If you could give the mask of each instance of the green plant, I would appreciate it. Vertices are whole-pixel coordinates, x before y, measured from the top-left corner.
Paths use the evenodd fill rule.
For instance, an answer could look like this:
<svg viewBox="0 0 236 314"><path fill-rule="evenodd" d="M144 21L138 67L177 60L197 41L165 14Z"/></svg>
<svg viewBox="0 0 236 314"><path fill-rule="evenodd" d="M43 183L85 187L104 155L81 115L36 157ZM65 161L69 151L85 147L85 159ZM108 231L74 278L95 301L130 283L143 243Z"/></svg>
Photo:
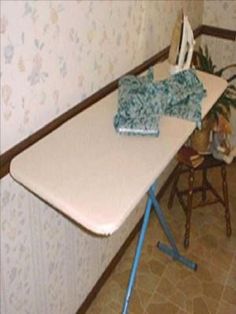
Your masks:
<svg viewBox="0 0 236 314"><path fill-rule="evenodd" d="M218 118L220 114L224 116L229 121L231 107L236 108L236 86L230 82L236 79L236 73L227 79L228 83L229 83L225 91L221 96L213 107L207 115L207 119L218 122ZM195 51L195 55L194 62L196 68L202 71L204 71L218 76L222 76L225 71L231 68L236 68L236 64L232 64L224 67L220 69L217 69L215 63L214 65L212 59L209 53L208 48L206 45L204 51L200 46L199 51Z"/></svg>

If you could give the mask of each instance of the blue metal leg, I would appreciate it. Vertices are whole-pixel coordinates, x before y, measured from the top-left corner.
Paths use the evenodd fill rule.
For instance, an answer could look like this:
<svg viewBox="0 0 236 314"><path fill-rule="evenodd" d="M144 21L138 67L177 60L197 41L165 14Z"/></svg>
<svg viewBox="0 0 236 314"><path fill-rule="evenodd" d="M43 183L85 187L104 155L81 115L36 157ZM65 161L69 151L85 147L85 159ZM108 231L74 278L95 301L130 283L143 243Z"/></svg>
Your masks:
<svg viewBox="0 0 236 314"><path fill-rule="evenodd" d="M149 196L146 206L144 217L140 234L136 249L136 251L131 271L130 275L129 282L126 293L125 300L123 305L122 314L124 314L128 313L128 309L129 301L134 285L138 266L140 259L143 245L148 225L152 204L151 198Z"/></svg>
<svg viewBox="0 0 236 314"><path fill-rule="evenodd" d="M175 260L182 263L186 266L194 270L198 269L197 268L197 264L183 256L179 253L174 237L168 225L164 215L155 196L155 190L154 186L152 186L149 191L149 197L152 201L154 208L156 214L164 232L171 246L168 246L159 242L158 243L157 245L160 250L165 253L172 257Z"/></svg>
<svg viewBox="0 0 236 314"><path fill-rule="evenodd" d="M150 217L150 213L153 204L156 215L158 218L163 230L167 237L169 241L171 246L168 246L164 244L158 243L158 248L162 251L170 256L175 260L180 262L192 269L196 270L197 264L188 259L183 256L181 256L177 248L174 237L166 221L162 211L156 199L155 194L155 185L152 185L149 191L149 195L146 206L143 222L136 249L135 255L131 271L128 285L122 310L122 314L128 314L128 308L129 302L134 285L137 271L141 255L143 245Z"/></svg>

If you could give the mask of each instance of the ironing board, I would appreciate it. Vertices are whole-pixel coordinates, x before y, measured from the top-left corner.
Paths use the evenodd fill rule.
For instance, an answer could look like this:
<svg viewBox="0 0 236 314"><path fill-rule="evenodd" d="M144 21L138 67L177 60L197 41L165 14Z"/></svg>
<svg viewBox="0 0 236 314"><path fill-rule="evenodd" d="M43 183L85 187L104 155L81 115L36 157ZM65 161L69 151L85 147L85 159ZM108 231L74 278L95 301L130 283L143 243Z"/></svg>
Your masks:
<svg viewBox="0 0 236 314"><path fill-rule="evenodd" d="M160 123L160 134L159 138L151 137L133 137L118 135L113 128L113 118L117 109L117 90L107 96L85 111L71 119L54 131L14 158L11 164L10 172L14 179L67 216L90 231L102 235L110 235L120 228L145 193L149 194L135 256L122 312L127 314L130 296L133 288L138 265L152 205L153 205L162 227L171 246L159 243L158 247L173 258L191 268L196 270L196 264L180 255L173 236L155 196L155 181L166 167L178 150L184 143L195 128L195 123L171 117L162 117ZM199 77L207 91L207 97L204 98L202 106L202 116L206 114L227 86L226 80L204 73L198 72ZM154 67L155 78L162 79L167 78L168 68L167 63L161 63Z"/></svg>

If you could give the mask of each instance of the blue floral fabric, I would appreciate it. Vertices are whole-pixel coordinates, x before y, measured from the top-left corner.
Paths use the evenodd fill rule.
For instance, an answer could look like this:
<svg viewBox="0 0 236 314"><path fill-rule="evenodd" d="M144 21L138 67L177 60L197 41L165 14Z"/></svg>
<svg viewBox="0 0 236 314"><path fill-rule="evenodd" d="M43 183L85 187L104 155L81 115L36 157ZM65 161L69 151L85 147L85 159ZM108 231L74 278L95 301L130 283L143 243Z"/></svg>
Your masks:
<svg viewBox="0 0 236 314"><path fill-rule="evenodd" d="M166 98L162 105L163 105L163 114L189 120L195 122L198 128L202 127L201 126L201 103L203 98L206 94L203 85L197 76L195 70L189 69L178 73L172 76L168 79L160 82L159 84L163 84L165 87Z"/></svg>
<svg viewBox="0 0 236 314"><path fill-rule="evenodd" d="M161 112L161 103L157 104L153 101L153 97L156 92L152 84L153 80L153 70L149 69L147 75L142 77L137 77L130 75L123 78L119 81L118 100L119 105L118 112L114 119L114 126L116 130L120 133L125 133L129 135L150 135L159 136L159 121Z"/></svg>
<svg viewBox="0 0 236 314"><path fill-rule="evenodd" d="M196 75L195 70L186 70L178 73L165 80L158 82L154 82L153 70L149 69L147 75L142 77L137 77L130 75L123 78L119 81L118 100L118 111L114 118L114 126L117 132L136 135L150 135L159 136L159 122L161 115L167 115L190 120L195 122L199 128L201 124L201 101L205 94L203 86Z"/></svg>

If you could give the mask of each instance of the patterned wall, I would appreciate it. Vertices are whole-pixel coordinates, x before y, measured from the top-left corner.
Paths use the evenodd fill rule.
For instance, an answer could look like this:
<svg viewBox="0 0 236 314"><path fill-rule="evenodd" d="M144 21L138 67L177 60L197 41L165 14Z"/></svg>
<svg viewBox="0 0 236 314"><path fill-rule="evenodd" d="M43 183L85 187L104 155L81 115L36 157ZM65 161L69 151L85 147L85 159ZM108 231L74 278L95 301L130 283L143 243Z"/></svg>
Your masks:
<svg viewBox="0 0 236 314"><path fill-rule="evenodd" d="M5 151L62 113L105 85L139 64L169 44L170 34L179 8L184 7L194 28L201 24L203 1L138 1L1 1L1 91L2 95L1 112L1 152ZM47 314L74 313L89 292L142 214L143 206L139 206L120 230L109 238L100 238L87 233L82 229L65 218L59 213L45 204L12 180L10 176L6 176L1 183L1 314L8 314ZM162 179L168 174L169 168Z"/></svg>
<svg viewBox="0 0 236 314"><path fill-rule="evenodd" d="M1 6L1 68L2 90L1 127L4 131L1 135L1 151L3 152L31 134L60 114L76 104L116 78L138 65L169 44L170 36L177 11L183 6L188 13L193 27L199 25L203 7L202 2L185 1L54 1L2 1Z"/></svg>
<svg viewBox="0 0 236 314"><path fill-rule="evenodd" d="M203 24L234 30L236 30L236 1L204 1L204 5ZM203 45L207 44L210 50L213 59L216 65L219 67L225 66L232 63L236 63L236 41L222 40L222 39L206 36L202 36L201 41Z"/></svg>
<svg viewBox="0 0 236 314"><path fill-rule="evenodd" d="M204 0L204 6L203 23L209 25L230 29L236 31L236 1L208 1ZM206 36L201 36L201 45L203 46L207 45L210 53L214 62L217 66L219 68L226 66L230 64L236 64L236 41L223 40L223 39ZM233 129L233 133L231 141L236 147L236 110L232 110L231 122ZM234 74L236 74L236 68L234 68L225 72L225 78L230 77ZM236 79L232 82L236 85Z"/></svg>
<svg viewBox="0 0 236 314"><path fill-rule="evenodd" d="M235 1L227 0L228 1L222 0L215 0L213 1L209 0L205 0L204 3L203 23L209 25L213 26L217 26L223 28L234 30L236 29L236 5Z"/></svg>

